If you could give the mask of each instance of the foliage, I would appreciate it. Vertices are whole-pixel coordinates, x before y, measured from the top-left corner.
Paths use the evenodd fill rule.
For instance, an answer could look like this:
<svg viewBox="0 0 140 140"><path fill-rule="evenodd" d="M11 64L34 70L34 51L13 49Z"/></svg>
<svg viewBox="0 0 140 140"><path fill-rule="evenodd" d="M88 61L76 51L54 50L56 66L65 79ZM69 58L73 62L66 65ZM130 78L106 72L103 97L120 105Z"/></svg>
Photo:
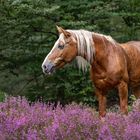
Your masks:
<svg viewBox="0 0 140 140"><path fill-rule="evenodd" d="M112 37L121 42L132 40L136 40L140 39L140 4L139 0L123 0L125 1L117 0L84 0L80 1L70 0L72 1L56 0L1 0L0 3L0 69L0 89L8 94L13 95L24 95L28 97L32 101L44 98L42 99L45 101L60 101L64 104L72 101L81 102L92 105L96 104L95 99L93 95L94 87L92 90L91 82L89 79L89 73L83 74L77 70L77 68L70 66L58 71L52 76L44 76L42 73L41 65L45 57L51 49L58 36L55 26L56 24L61 26L65 28L75 29L79 29L83 28L88 30L112 35Z"/></svg>
<svg viewBox="0 0 140 140"><path fill-rule="evenodd" d="M6 95L7 94L1 91L0 92L0 102L1 102L5 99Z"/></svg>
<svg viewBox="0 0 140 140"><path fill-rule="evenodd" d="M41 102L37 102L33 104L29 102L23 97L9 97L2 103L0 103L0 132L1 140L17 140L21 139L32 140L56 140L60 139L65 140L72 140L74 139L79 140L83 139L84 140L101 140L105 138L109 140L130 140L134 139L136 140L140 139L140 100L136 101L133 106L133 110L130 112L128 116L123 115L118 113L108 113L104 121L99 120L97 113L92 109L88 107L80 105L74 104L70 104L62 107L59 103L55 108L53 104L45 104Z"/></svg>

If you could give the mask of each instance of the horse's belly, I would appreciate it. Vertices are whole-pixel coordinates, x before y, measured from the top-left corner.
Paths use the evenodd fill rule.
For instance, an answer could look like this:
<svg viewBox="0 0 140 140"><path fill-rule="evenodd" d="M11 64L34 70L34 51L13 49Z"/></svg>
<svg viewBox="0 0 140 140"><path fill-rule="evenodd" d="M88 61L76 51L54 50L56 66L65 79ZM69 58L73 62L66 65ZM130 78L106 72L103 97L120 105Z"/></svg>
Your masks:
<svg viewBox="0 0 140 140"><path fill-rule="evenodd" d="M130 80L132 80L136 81L134 80L139 81L140 79L140 53L139 56L135 57L131 57L131 61L130 59L131 63L131 67L129 71L129 76Z"/></svg>
<svg viewBox="0 0 140 140"><path fill-rule="evenodd" d="M133 87L136 86L140 85L140 42L134 41L130 42L127 43L123 44L122 45L122 46L126 53L129 59L128 61L129 67L128 74L129 72L129 85Z"/></svg>
<svg viewBox="0 0 140 140"><path fill-rule="evenodd" d="M129 83L131 87L133 87L140 86L140 65L138 66L136 66L134 70L132 66L130 73L129 71Z"/></svg>

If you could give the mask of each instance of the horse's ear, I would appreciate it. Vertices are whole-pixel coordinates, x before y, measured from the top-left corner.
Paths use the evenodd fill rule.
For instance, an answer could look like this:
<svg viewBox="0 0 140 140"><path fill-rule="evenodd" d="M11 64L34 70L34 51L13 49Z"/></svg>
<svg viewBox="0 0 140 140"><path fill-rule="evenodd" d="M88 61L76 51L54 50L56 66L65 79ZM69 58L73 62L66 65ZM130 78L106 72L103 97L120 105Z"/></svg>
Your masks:
<svg viewBox="0 0 140 140"><path fill-rule="evenodd" d="M62 32L61 27L60 27L56 25L57 30L60 35Z"/></svg>
<svg viewBox="0 0 140 140"><path fill-rule="evenodd" d="M63 29L63 28L56 25L57 31L58 29L59 34L63 33L66 38L70 37L71 36L70 32L67 31Z"/></svg>

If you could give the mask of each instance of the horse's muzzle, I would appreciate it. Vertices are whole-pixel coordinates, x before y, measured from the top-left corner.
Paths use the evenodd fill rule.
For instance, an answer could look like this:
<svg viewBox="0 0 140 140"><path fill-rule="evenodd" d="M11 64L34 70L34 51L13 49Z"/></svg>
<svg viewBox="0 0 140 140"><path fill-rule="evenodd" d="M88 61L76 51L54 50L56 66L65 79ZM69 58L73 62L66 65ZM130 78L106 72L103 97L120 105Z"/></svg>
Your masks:
<svg viewBox="0 0 140 140"><path fill-rule="evenodd" d="M46 74L50 74L54 72L55 68L55 64L48 60L45 62L46 63L42 65L43 72Z"/></svg>

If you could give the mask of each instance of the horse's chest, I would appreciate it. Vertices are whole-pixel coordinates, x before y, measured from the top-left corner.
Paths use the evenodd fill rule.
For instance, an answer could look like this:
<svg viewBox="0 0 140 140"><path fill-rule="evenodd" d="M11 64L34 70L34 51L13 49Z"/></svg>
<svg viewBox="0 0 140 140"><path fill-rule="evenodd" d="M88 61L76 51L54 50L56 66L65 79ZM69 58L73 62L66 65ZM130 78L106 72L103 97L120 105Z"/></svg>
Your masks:
<svg viewBox="0 0 140 140"><path fill-rule="evenodd" d="M95 86L96 87L102 89L110 89L114 87L116 84L117 86L118 81L117 81L112 78L113 76L109 74L103 70L97 71L93 69L91 71L91 78Z"/></svg>

